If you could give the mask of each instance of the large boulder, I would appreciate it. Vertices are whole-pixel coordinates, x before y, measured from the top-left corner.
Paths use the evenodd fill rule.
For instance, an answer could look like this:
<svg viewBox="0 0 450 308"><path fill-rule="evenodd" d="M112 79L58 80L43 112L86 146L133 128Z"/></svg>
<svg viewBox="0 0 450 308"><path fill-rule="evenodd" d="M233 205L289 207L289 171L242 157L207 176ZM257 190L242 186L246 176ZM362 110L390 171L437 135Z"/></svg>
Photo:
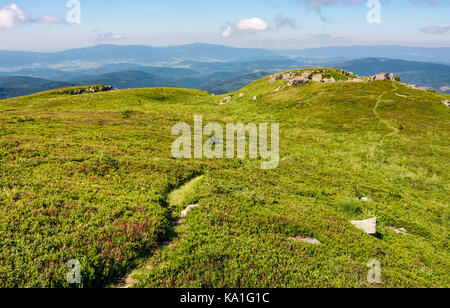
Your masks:
<svg viewBox="0 0 450 308"><path fill-rule="evenodd" d="M395 81L395 75L392 73L378 73L372 77L372 81Z"/></svg>
<svg viewBox="0 0 450 308"><path fill-rule="evenodd" d="M304 72L303 72L301 76L304 78L309 79L313 73L312 71L306 71Z"/></svg>
<svg viewBox="0 0 450 308"><path fill-rule="evenodd" d="M332 76L331 78L327 78L323 79L323 82L328 83L336 83L336 81Z"/></svg>
<svg viewBox="0 0 450 308"><path fill-rule="evenodd" d="M307 84L309 82L308 78L302 77L304 76L298 76L300 77L296 77L288 82L288 85L289 87L303 84Z"/></svg>
<svg viewBox="0 0 450 308"><path fill-rule="evenodd" d="M322 74L316 74L312 77L312 81L316 82L320 82L324 81L322 79Z"/></svg>
<svg viewBox="0 0 450 308"><path fill-rule="evenodd" d="M295 78L296 77L296 73L294 72L289 72L291 73L287 73L282 75L282 79L285 81L289 81Z"/></svg>
<svg viewBox="0 0 450 308"><path fill-rule="evenodd" d="M283 78L283 74L279 73L280 74L274 74L270 76L270 81L268 82L273 83Z"/></svg>
<svg viewBox="0 0 450 308"><path fill-rule="evenodd" d="M359 221L350 221L350 223L359 229L370 235L376 234L376 230L377 218L373 218L371 219Z"/></svg>

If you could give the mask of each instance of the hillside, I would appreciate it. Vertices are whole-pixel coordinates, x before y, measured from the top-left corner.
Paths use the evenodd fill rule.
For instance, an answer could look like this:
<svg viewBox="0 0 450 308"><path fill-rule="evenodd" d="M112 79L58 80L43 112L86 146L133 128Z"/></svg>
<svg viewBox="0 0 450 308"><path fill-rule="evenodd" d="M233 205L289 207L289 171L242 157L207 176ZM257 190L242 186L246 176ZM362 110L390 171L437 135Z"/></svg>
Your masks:
<svg viewBox="0 0 450 308"><path fill-rule="evenodd" d="M448 270L450 266L448 251L450 212L448 208L450 189L450 110L441 101L450 99L450 95L411 89L398 82L385 81L365 82L317 83L288 87L282 79L270 84L267 76L240 90L220 96L197 90L158 88L125 90L66 96L58 90L0 101L0 259L0 287L68 287L66 262L73 259L81 261L82 287L115 286L123 277L131 287L368 287L366 263L373 258L382 264L382 283L374 287L449 287ZM261 170L261 159L173 159L170 148L176 137L170 134L174 125L183 122L193 126L194 115L203 115L203 123L280 123L280 164L275 170ZM377 235L368 235L351 225L349 220L378 217ZM184 208L197 203L180 225L173 227ZM319 245L302 242L306 237L320 241ZM404 228L407 234L396 233L390 228ZM226 105L218 104L228 95L232 98ZM331 76L346 78L336 71Z"/></svg>

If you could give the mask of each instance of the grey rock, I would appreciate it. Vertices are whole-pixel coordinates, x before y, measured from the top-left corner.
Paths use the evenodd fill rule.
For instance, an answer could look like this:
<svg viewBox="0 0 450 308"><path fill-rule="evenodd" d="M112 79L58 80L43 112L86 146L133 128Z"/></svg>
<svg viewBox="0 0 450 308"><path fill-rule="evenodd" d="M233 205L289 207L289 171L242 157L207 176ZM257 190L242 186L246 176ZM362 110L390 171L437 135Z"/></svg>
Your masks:
<svg viewBox="0 0 450 308"><path fill-rule="evenodd" d="M450 101L446 100L442 101L442 103L448 107L450 107Z"/></svg>
<svg viewBox="0 0 450 308"><path fill-rule="evenodd" d="M289 72L291 73L287 73L282 75L282 79L285 81L289 81L295 78L296 77L296 73L294 72Z"/></svg>
<svg viewBox="0 0 450 308"><path fill-rule="evenodd" d="M309 82L308 78L302 77L295 77L295 78L289 81L288 84L289 87L303 84L307 84Z"/></svg>
<svg viewBox="0 0 450 308"><path fill-rule="evenodd" d="M283 78L283 74L279 73L280 74L274 74L270 76L270 78L269 82L272 83L273 83Z"/></svg>
<svg viewBox="0 0 450 308"><path fill-rule="evenodd" d="M390 73L378 73L372 77L372 81L395 81L395 77L394 74Z"/></svg>
<svg viewBox="0 0 450 308"><path fill-rule="evenodd" d="M336 83L336 81L332 76L331 78L327 78L323 80L323 82L328 83Z"/></svg>
<svg viewBox="0 0 450 308"><path fill-rule="evenodd" d="M302 77L309 79L309 77L311 77L313 73L312 71L306 71L302 73Z"/></svg>

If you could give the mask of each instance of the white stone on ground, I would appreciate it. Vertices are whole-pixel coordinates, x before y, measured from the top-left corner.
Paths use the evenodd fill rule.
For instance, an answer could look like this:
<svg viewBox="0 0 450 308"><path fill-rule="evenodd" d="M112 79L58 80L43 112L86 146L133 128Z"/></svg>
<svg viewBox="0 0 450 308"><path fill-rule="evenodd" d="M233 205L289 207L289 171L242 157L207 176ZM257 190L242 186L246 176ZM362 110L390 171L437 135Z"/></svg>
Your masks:
<svg viewBox="0 0 450 308"><path fill-rule="evenodd" d="M315 245L321 245L322 243L316 239L311 237L308 237L299 236L295 237L291 237L290 239L296 241L304 243L307 243Z"/></svg>
<svg viewBox="0 0 450 308"><path fill-rule="evenodd" d="M363 231L367 234L371 235L376 234L376 230L377 218L371 218L371 219L359 221L351 221L349 222L357 228Z"/></svg>
<svg viewBox="0 0 450 308"><path fill-rule="evenodd" d="M389 227L385 227L388 229L393 231L398 234L407 234L407 230L405 228L401 228L391 227L387 226Z"/></svg>
<svg viewBox="0 0 450 308"><path fill-rule="evenodd" d="M364 197L357 197L358 202L359 201L370 202L372 201L370 198Z"/></svg>
<svg viewBox="0 0 450 308"><path fill-rule="evenodd" d="M199 207L199 204L192 204L194 205L189 205L186 209L181 212L180 218L182 219L186 218L187 214L193 209Z"/></svg>

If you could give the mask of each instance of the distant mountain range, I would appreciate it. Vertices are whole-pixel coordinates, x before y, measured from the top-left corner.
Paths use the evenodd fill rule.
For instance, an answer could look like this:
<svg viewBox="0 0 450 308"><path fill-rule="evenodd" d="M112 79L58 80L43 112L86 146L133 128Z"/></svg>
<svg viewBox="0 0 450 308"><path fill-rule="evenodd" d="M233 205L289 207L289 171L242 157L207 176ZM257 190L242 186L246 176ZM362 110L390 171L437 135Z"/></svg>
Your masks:
<svg viewBox="0 0 450 308"><path fill-rule="evenodd" d="M239 89L251 82L271 73L309 67L335 67L347 69L361 75L372 75L379 72L392 72L401 77L403 81L421 86L429 86L450 94L450 66L444 63L450 63L450 48L419 48L388 46L374 46L332 47L298 50L272 50L237 48L196 43L190 45L162 47L101 45L52 53L0 51L0 99L8 98L61 87L94 84L108 84L120 89L164 86L202 89L216 94L220 94Z"/></svg>

